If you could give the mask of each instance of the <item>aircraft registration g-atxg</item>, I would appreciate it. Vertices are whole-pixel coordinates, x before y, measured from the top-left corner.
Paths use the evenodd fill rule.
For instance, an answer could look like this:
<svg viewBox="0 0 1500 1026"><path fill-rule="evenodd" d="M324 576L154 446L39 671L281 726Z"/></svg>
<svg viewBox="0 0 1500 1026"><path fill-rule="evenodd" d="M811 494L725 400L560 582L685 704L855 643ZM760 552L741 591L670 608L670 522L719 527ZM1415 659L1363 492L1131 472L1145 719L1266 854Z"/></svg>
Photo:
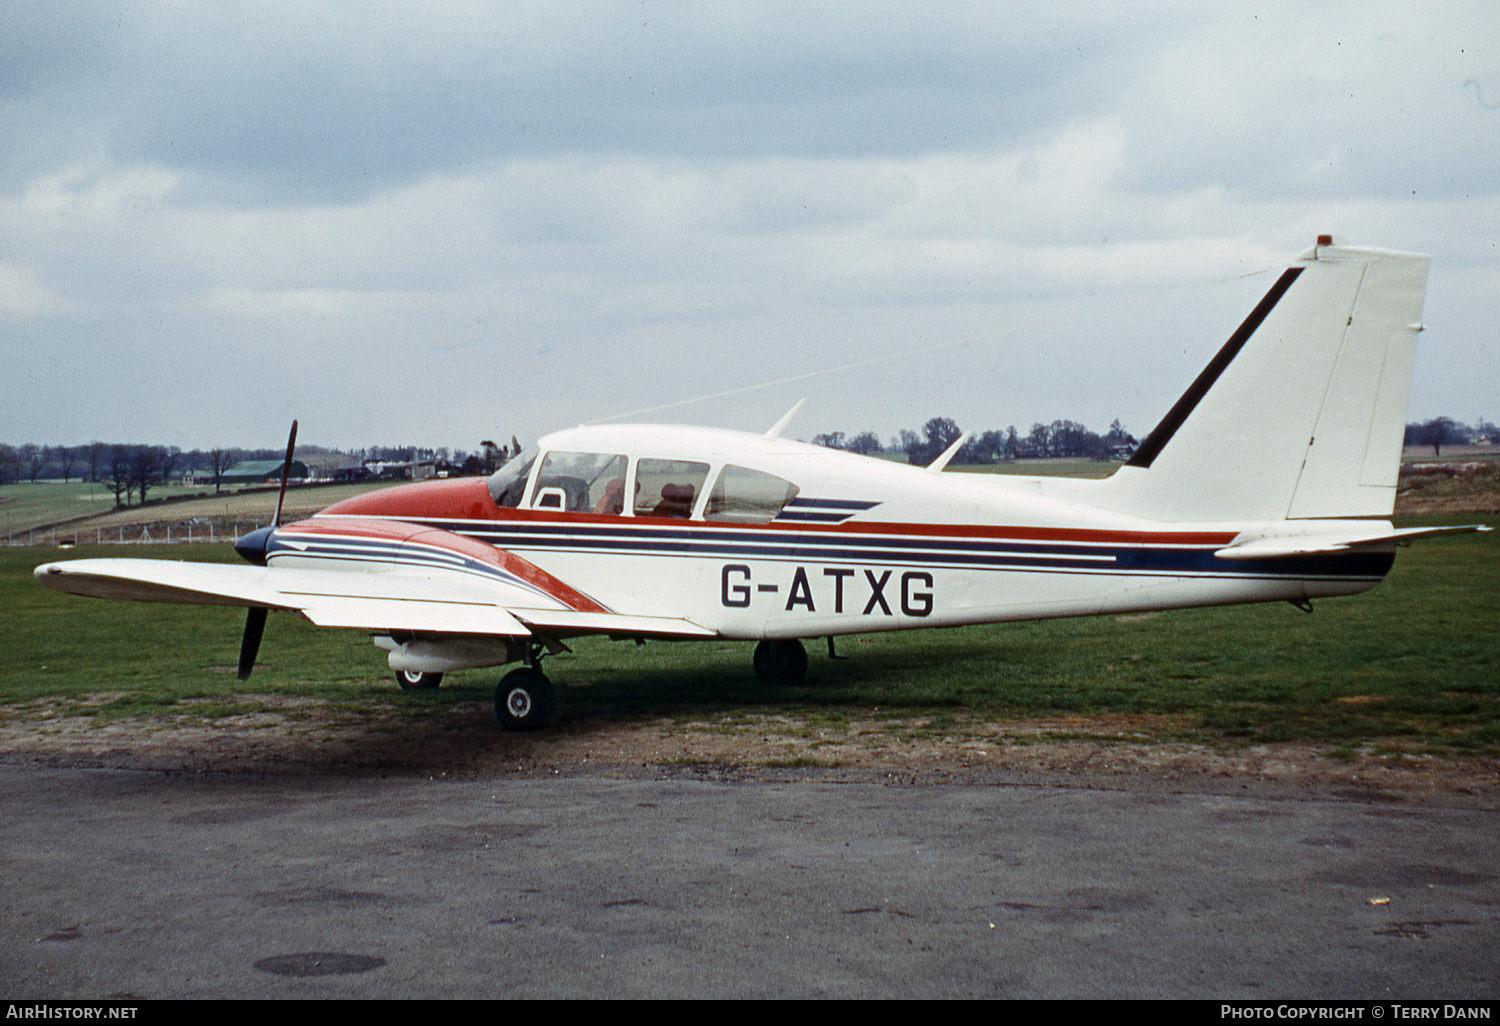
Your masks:
<svg viewBox="0 0 1500 1026"><path fill-rule="evenodd" d="M551 720L555 698L540 661L575 636L755 641L755 671L767 679L798 683L808 670L804 639L870 632L1273 601L1296 603L1370 590L1390 570L1397 545L1425 536L1485 527L1395 529L1391 523L1407 402L1428 269L1426 256L1349 246L1324 235L1289 267L1131 458L1108 479L1088 480L941 473L962 440L924 469L780 439L786 419L764 435L682 426L585 426L548 435L489 477L410 484L350 498L296 523L258 529L235 543L246 566L135 559L90 559L45 564L34 572L47 587L87 596L248 607L240 667L249 676L268 609L295 611L317 625L369 630L404 688L432 687L446 672L521 662L496 688L496 715L510 729L537 729Z"/></svg>

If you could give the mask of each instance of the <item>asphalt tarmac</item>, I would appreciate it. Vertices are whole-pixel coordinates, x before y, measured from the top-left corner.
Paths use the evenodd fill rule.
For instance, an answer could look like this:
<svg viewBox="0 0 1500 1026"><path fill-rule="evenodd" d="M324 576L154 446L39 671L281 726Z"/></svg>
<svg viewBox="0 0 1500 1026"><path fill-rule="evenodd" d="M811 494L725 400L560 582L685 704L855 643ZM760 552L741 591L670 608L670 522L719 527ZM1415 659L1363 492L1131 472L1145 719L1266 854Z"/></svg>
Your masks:
<svg viewBox="0 0 1500 1026"><path fill-rule="evenodd" d="M450 780L360 777L199 776L0 765L0 995L6 998L1093 997L1252 999L1474 1000L1500 997L1500 886L1495 873L1500 813L1325 796L1312 799L1009 785L902 786L875 782L630 780L588 776Z"/></svg>

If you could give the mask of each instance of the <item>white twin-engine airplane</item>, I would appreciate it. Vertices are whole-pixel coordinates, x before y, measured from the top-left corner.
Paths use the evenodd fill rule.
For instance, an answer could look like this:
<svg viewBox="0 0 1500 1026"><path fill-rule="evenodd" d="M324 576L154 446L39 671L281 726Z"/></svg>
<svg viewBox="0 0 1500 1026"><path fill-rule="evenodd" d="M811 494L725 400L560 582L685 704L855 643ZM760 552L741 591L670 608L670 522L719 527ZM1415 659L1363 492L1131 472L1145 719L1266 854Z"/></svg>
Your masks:
<svg viewBox="0 0 1500 1026"><path fill-rule="evenodd" d="M755 672L771 680L798 683L808 669L803 640L866 632L1283 600L1305 607L1311 599L1364 592L1389 572L1397 545L1425 535L1488 528L1393 529L1393 511L1407 400L1428 269L1426 256L1347 246L1324 235L1286 271L1126 464L1106 480L1083 480L941 473L963 440L924 469L783 440L786 419L764 435L683 426L585 426L548 435L487 479L432 480L341 501L305 521L253 531L235 544L249 566L129 559L90 559L40 565L35 576L49 587L81 595L248 607L240 677L249 676L268 609L296 611L317 625L370 630L404 688L433 687L445 672L523 661L497 685L495 711L507 729L535 729L549 723L555 698L539 662L573 636L756 640Z"/></svg>

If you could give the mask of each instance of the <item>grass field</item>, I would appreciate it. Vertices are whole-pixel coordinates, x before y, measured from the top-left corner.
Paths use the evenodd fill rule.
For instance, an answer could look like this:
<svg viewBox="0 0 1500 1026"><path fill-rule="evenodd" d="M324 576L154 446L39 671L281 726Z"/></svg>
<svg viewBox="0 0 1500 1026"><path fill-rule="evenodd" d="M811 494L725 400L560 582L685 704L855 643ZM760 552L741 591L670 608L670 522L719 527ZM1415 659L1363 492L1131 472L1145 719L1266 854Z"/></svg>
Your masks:
<svg viewBox="0 0 1500 1026"><path fill-rule="evenodd" d="M751 673L749 643L632 644L582 638L546 665L559 690L561 724L630 716L727 717L770 710L812 723L859 717L923 718L934 730L975 717L1023 720L1069 714L1137 715L1148 735L1229 744L1299 740L1326 744L1333 753L1387 748L1454 756L1500 754L1500 541L1492 534L1429 540L1402 551L1388 579L1367 595L1320 602L1310 616L1283 604L862 636L839 641L847 660L830 662L811 644L813 687L767 688ZM101 601L54 593L32 580L31 568L50 559L120 554L118 549L82 547L63 553L51 548L0 548L0 718L26 720L50 716L212 718L300 697L337 710L406 717L441 715L455 706L489 702L499 669L451 675L436 693L401 694L390 681L382 655L359 632L318 630L292 614L271 617L255 677L244 685L233 674L243 617L237 610ZM191 548L141 547L130 554L150 557L235 560L227 544ZM1465 517L1401 523L1475 522Z"/></svg>
<svg viewBox="0 0 1500 1026"><path fill-rule="evenodd" d="M8 485L0 491L0 541L11 539L24 544L29 531L56 528L60 537L71 538L76 532L80 542L94 538L99 530L107 539L124 528L126 541L139 536L141 525L197 521L221 524L265 525L274 515L278 489L268 487L244 492L226 491L215 497L211 488L166 485L151 489L148 505L114 509L113 494L100 483L48 481ZM391 481L294 487L287 494L284 516L305 516L348 497L391 485Z"/></svg>

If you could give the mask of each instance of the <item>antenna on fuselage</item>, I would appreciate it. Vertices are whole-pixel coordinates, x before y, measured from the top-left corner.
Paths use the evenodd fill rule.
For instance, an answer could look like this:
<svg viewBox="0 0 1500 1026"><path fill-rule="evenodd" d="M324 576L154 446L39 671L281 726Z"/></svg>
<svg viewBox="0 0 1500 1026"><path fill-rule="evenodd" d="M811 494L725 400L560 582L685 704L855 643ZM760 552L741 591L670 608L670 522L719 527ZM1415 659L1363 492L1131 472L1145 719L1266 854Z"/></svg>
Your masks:
<svg viewBox="0 0 1500 1026"><path fill-rule="evenodd" d="M777 421L763 436L768 439L777 438L806 402L805 398L800 400Z"/></svg>
<svg viewBox="0 0 1500 1026"><path fill-rule="evenodd" d="M972 436L972 432L964 432L956 441L925 469L930 473L940 473Z"/></svg>

